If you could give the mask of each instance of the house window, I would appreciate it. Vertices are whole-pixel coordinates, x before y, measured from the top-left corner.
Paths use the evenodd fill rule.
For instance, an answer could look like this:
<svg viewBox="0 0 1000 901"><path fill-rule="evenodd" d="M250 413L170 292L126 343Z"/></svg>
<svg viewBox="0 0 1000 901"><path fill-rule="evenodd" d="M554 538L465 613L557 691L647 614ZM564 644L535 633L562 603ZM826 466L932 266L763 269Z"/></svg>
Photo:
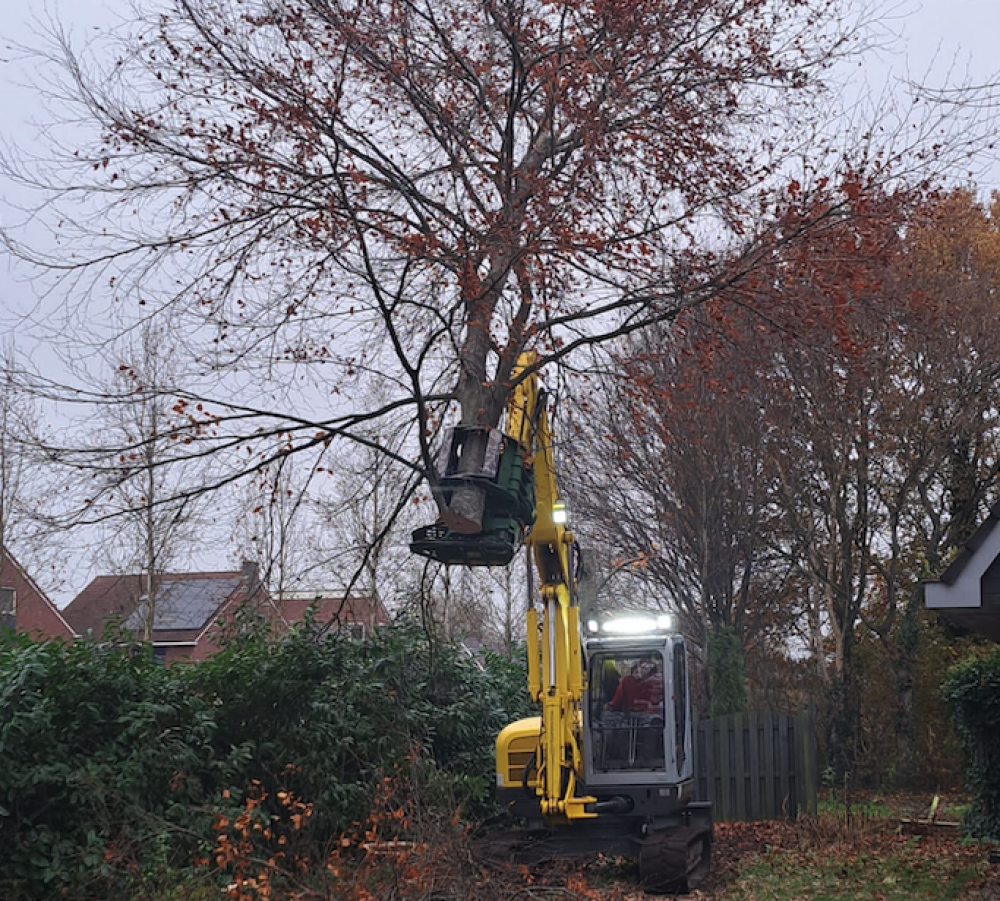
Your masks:
<svg viewBox="0 0 1000 901"><path fill-rule="evenodd" d="M15 589L11 587L2 587L0 590L0 628L13 630L16 626L16 598Z"/></svg>
<svg viewBox="0 0 1000 901"><path fill-rule="evenodd" d="M358 641L361 641L365 639L365 625L362 623L348 623L345 628L350 639Z"/></svg>
<svg viewBox="0 0 1000 901"><path fill-rule="evenodd" d="M155 662L161 665L166 665L167 647L154 645L153 650L153 658Z"/></svg>

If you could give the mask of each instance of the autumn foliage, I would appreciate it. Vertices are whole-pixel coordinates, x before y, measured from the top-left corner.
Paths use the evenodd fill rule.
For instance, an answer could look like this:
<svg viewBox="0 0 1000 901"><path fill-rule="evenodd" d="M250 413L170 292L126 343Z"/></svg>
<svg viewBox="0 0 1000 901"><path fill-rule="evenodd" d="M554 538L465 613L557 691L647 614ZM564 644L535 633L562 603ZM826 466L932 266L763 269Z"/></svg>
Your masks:
<svg viewBox="0 0 1000 901"><path fill-rule="evenodd" d="M278 832L282 825L293 831L300 828L311 807L286 794L281 803L291 814L261 818L258 797L247 797L244 809L231 821L217 816L214 860L203 860L200 865L225 883L224 896L232 901L304 901L315 898L336 898L340 901L421 901L432 898L442 901L461 901L473 897L491 901L526 901L543 893L546 898L612 901L624 897L621 888L597 884L592 868L555 860L540 868L486 861L476 850L476 842L458 810L428 803L425 795L427 771L421 771L419 755L412 756L408 772L384 776L376 787L370 808L346 831L330 843L325 857L310 857L304 850L294 851L294 837L284 842Z"/></svg>
<svg viewBox="0 0 1000 901"><path fill-rule="evenodd" d="M920 670L922 625L919 580L939 573L948 554L969 535L1000 486L1000 426L995 403L1000 332L996 327L997 227L994 210L967 193L926 189L886 191L859 175L808 190L794 185L776 213L776 242L752 273L712 302L680 315L674 328L648 332L623 346L617 373L604 382L612 403L587 406L585 423L601 435L581 433L582 459L614 461L610 467L583 466L578 474L580 505L619 558L644 560L632 575L682 615L686 631L704 645L716 630L734 629L743 646L752 704L791 708L815 700L826 713L827 759L836 771L867 780L908 779L947 743L948 722ZM924 719L919 723L914 703L920 695ZM927 655L936 639L928 633Z"/></svg>
<svg viewBox="0 0 1000 901"><path fill-rule="evenodd" d="M69 210L82 202L101 235L97 241L82 218L67 212L52 227L81 252L71 263L10 241L17 252L113 297L125 323L138 312L185 336L191 359L210 360L211 377L186 400L213 399L213 460L242 472L257 464L227 452L242 445L313 457L332 440L364 441L369 424L407 436L406 458L431 475L433 436L447 417L494 427L511 391L511 371L522 350L537 349L541 365L674 317L742 279L774 237L773 222L761 215L788 168L798 168L801 137L826 115L819 102L828 68L854 47L865 18L842 0L517 0L297 0L285 3L170 0L159 17L146 13L93 50L58 46L68 92L96 131L94 142L66 150L66 159L23 177L52 188ZM291 372L339 409L288 415L284 374ZM254 397L234 399L227 378L254 373Z"/></svg>

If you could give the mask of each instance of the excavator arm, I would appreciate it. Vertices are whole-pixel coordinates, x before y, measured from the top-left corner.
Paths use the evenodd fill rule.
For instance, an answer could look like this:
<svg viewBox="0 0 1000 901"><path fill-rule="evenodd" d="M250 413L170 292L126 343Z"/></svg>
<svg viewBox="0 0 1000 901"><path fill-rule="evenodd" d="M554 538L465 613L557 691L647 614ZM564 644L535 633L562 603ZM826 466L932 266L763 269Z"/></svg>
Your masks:
<svg viewBox="0 0 1000 901"><path fill-rule="evenodd" d="M437 523L414 531L410 547L414 552L448 564L503 565L510 562L521 543L529 549L539 581L539 603L530 597L527 615L528 681L530 697L541 706L541 727L534 757L537 764L536 792L543 817L550 825L593 818L594 797L576 795L584 771L581 746L581 706L584 690L584 672L575 579L576 545L566 523L555 474L551 434L544 394L535 371L536 355L531 351L522 355L511 377L514 383L502 432L478 427L449 430L438 460L437 491L441 514Z"/></svg>
<svg viewBox="0 0 1000 901"><path fill-rule="evenodd" d="M507 432L532 449L536 507L535 522L523 540L533 558L540 583L540 609L529 599L527 630L530 697L541 705L542 726L537 757L539 763L537 785L542 816L551 822L570 821L597 816L586 808L597 799L576 795L576 784L583 767L580 739L580 707L584 690L579 611L576 601L575 540L566 525L565 508L559 497L547 411L536 374L531 373L516 386L508 407ZM534 355L524 355L514 373L515 378L535 363Z"/></svg>
<svg viewBox="0 0 1000 901"><path fill-rule="evenodd" d="M649 617L632 616L588 622L587 661L599 674L588 692L576 589L576 544L567 524L557 485L546 399L536 374L537 356L527 352L518 361L502 430L468 425L448 430L438 458L433 486L440 510L437 522L413 532L410 549L444 564L507 565L523 544L529 550L539 582L538 591L529 590L527 629L529 694L540 707L540 715L509 724L498 736L496 750L498 795L513 813L526 819L532 834L543 832L546 854L566 840L571 848L637 856L640 876L647 890L673 894L695 888L708 871L712 839L711 805L693 801L690 714L683 638L657 629L642 637L633 630ZM613 676L640 661L663 664L654 714L630 712L626 721L604 715L613 700L603 677L610 662ZM489 840L499 857L532 859L533 840L517 833ZM538 829L539 812L547 829Z"/></svg>

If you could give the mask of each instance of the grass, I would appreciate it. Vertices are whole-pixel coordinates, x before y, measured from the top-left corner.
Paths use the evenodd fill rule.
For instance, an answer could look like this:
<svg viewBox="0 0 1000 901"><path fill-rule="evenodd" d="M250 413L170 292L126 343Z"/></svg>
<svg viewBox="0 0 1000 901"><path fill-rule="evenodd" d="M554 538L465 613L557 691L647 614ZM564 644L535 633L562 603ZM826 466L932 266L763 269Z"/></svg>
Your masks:
<svg viewBox="0 0 1000 901"><path fill-rule="evenodd" d="M846 804L843 792L829 791L819 798L818 810L819 816L846 816L849 812L851 816L872 819L926 818L933 812L935 820L961 821L971 805L965 797L945 794L940 796L907 794L869 795L855 795Z"/></svg>
<svg viewBox="0 0 1000 901"><path fill-rule="evenodd" d="M735 901L856 901L910 901L914 899L958 899L971 886L980 882L985 865L968 859L944 860L915 856L905 850L889 856L833 856L816 852L805 854L787 851L772 852L747 867L723 897Z"/></svg>
<svg viewBox="0 0 1000 901"><path fill-rule="evenodd" d="M884 819L894 816L896 812L883 800L876 798L866 798L861 800L853 801L850 806L850 811L853 815L873 819ZM818 801L818 815L823 816L844 816L848 809L844 802L831 795Z"/></svg>
<svg viewBox="0 0 1000 901"><path fill-rule="evenodd" d="M892 817L847 819L842 815L825 814L774 833L753 852L738 855L714 897L715 901L903 901L914 899L945 901L966 897L970 889L981 884L989 871L988 846L962 840L957 834L916 836L903 834Z"/></svg>

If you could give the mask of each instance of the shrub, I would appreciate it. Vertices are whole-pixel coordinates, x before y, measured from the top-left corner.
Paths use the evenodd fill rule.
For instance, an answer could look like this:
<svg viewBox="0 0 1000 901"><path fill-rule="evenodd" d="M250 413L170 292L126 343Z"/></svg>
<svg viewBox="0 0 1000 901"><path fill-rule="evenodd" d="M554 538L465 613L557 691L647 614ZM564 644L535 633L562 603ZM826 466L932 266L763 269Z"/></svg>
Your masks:
<svg viewBox="0 0 1000 901"><path fill-rule="evenodd" d="M205 798L205 783L219 779L219 765L211 751L214 729L213 714L198 697L187 694L146 649L131 645L112 647L94 643L36 644L19 636L0 645L0 815L0 884L16 895L43 896L57 889L86 891L137 871L148 848L144 837L155 831L157 858L174 863L183 860L191 831L198 831L199 805Z"/></svg>
<svg viewBox="0 0 1000 901"><path fill-rule="evenodd" d="M966 824L970 834L978 838L1000 839L1000 646L983 653L974 654L950 669L943 684L942 691L955 723L964 750L966 779L972 802Z"/></svg>
<svg viewBox="0 0 1000 901"><path fill-rule="evenodd" d="M472 659L453 643L437 641L415 623L405 621L377 631L369 641L357 642L335 635L319 638L306 629L273 643L259 638L228 648L189 672L190 688L216 708L218 756L236 749L248 758L244 768L271 794L283 788L314 803L313 829L332 835L350 826L358 809L370 800L369 788L383 773L392 772L418 748L461 788L460 797L474 805L486 801L491 787L493 737L513 716L522 715L526 703L523 667L493 655ZM295 778L288 779L287 765L294 764Z"/></svg>
<svg viewBox="0 0 1000 901"><path fill-rule="evenodd" d="M710 709L712 717L746 712L748 704L744 673L744 658L742 646L738 635L731 626L718 626L709 634Z"/></svg>
<svg viewBox="0 0 1000 901"><path fill-rule="evenodd" d="M162 668L143 645L89 642L36 644L23 637L0 638L0 852L0 897L130 897L145 889L143 879L183 876L212 849L218 817L237 816L251 798L262 819L286 817L280 798L296 797L311 810L295 840L318 855L367 810L384 774L402 773L416 761L426 770L424 803L462 804L481 813L490 802L493 740L502 725L527 712L523 666L494 656L473 659L458 646L436 640L413 623L402 622L361 643L304 629L274 641L259 635L246 637L205 662Z"/></svg>

